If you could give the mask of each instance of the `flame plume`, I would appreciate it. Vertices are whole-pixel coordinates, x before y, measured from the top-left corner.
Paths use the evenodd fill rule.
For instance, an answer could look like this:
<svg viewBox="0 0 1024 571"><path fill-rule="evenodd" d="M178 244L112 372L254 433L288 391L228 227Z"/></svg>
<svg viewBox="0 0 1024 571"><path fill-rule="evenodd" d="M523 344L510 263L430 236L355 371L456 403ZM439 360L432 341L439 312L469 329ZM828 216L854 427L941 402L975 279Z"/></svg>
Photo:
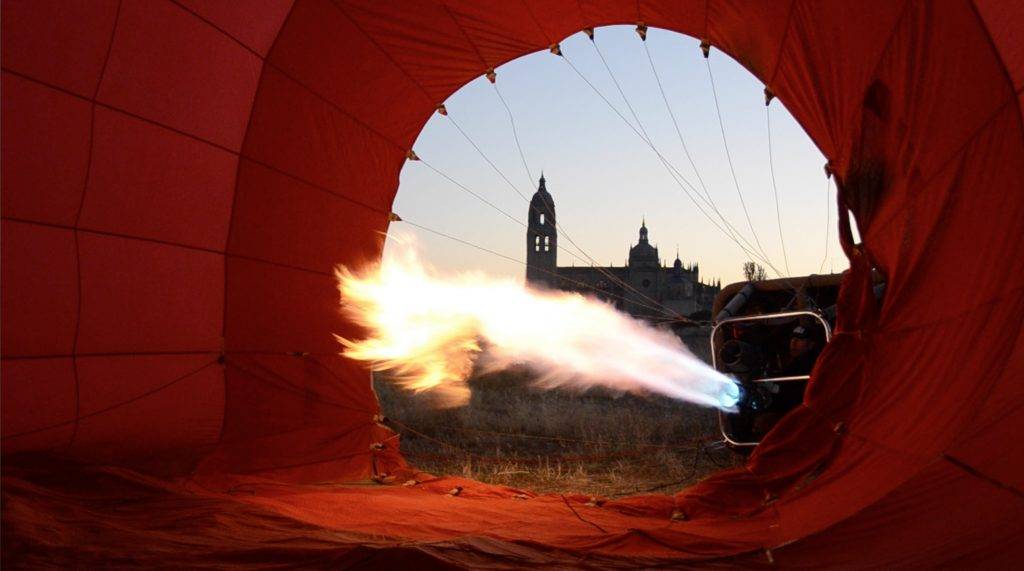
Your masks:
<svg viewBox="0 0 1024 571"><path fill-rule="evenodd" d="M739 386L692 355L675 335L632 318L599 301L564 292L539 292L509 279L494 279L477 272L448 277L439 275L421 263L413 247L404 245L389 249L381 264L358 274L340 266L336 272L344 311L371 334L362 340L339 338L345 356L370 363L374 370L392 370L397 381L410 390L439 392L447 406L460 406L469 401L469 389L465 382L476 364L489 373L515 365L525 365L538 375L535 384L545 388L586 388L597 386L643 394L652 392L706 406L732 409L739 398Z"/></svg>

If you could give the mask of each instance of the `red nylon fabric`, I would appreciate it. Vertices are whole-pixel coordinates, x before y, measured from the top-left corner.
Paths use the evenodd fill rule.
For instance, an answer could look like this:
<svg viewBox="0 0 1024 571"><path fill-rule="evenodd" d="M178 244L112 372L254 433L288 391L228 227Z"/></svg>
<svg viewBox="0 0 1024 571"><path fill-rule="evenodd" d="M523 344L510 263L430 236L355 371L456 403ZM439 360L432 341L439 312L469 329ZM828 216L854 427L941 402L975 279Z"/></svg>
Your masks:
<svg viewBox="0 0 1024 571"><path fill-rule="evenodd" d="M1022 432L1024 280L1024 126L1024 6L1008 0L873 2L616 1L414 2L267 0L243 9L219 1L4 1L2 23L2 433L5 466L28 451L180 478L158 482L119 468L122 489L143 488L162 508L116 512L95 472L62 470L41 489L21 472L5 474L4 523L27 553L54 540L32 514L51 513L59 496L94 519L110 556L145 539L152 521L184 521L213 505L231 517L178 528L178 538L218 537L194 547L192 563L230 551L258 560L261 552L239 536L262 537L256 528L302 537L318 557L329 529L336 556L460 566L577 565L588 556L601 565L686 561L703 564L862 567L1007 566L1013 541L1024 536L1024 454L1014 439ZM841 216L854 215L864 244L844 243L853 267L843 284L837 334L817 365L804 405L776 427L743 469L718 474L673 498L647 496L592 509L575 497L578 515L558 496L515 501L513 491L449 479L410 487L306 487L312 482L351 482L406 471L393 434L375 421L379 411L366 371L336 355L332 334L359 334L339 313L332 267L376 260L407 152L430 114L456 89L506 61L546 47L586 27L639 22L705 39L744 65L777 95L829 159L841 192ZM869 291L872 266L888 280L884 303L877 307ZM468 490L457 498L444 493L457 483Z"/></svg>

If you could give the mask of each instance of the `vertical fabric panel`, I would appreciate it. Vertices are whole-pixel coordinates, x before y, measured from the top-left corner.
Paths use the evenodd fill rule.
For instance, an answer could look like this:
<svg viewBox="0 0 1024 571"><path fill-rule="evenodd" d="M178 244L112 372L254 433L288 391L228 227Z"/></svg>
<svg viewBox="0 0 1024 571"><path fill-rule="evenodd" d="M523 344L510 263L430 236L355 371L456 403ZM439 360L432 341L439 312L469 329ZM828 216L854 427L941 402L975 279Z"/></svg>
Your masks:
<svg viewBox="0 0 1024 571"><path fill-rule="evenodd" d="M124 0L120 21L104 80L99 92L99 101L235 151L241 147L261 64L259 58L214 28L170 2L148 2L140 0Z"/></svg>
<svg viewBox="0 0 1024 571"><path fill-rule="evenodd" d="M4 216L65 226L74 226L85 183L85 175L89 160L89 144L91 121L91 106L89 102L23 78L3 72L2 141L2 160L3 178L1 207Z"/></svg>
<svg viewBox="0 0 1024 571"><path fill-rule="evenodd" d="M96 110L96 124L93 139L93 163L80 221L82 228L157 240L223 252L226 243L238 156L217 147L114 111L101 108Z"/></svg>
<svg viewBox="0 0 1024 571"><path fill-rule="evenodd" d="M0 238L3 262L0 266L3 281L2 296L3 356L71 355L74 348L76 315L79 302L75 237L74 231L5 220Z"/></svg>
<svg viewBox="0 0 1024 571"><path fill-rule="evenodd" d="M2 38L2 60L4 68L65 90L85 98L92 98L97 88L115 23L118 6L118 0L10 0L3 3Z"/></svg>
<svg viewBox="0 0 1024 571"><path fill-rule="evenodd" d="M71 453L90 460L116 463L119 458L132 457L145 464L178 472L189 467L219 440L224 410L224 372L214 353L190 355L79 357L78 364L81 420Z"/></svg>
<svg viewBox="0 0 1024 571"><path fill-rule="evenodd" d="M82 233L79 238L81 257L81 321L77 348L79 353L132 353L194 351L218 351L222 349L223 283L223 255L132 239Z"/></svg>
<svg viewBox="0 0 1024 571"><path fill-rule="evenodd" d="M227 2L216 0L181 0L180 3L214 25L223 30L248 48L255 51L261 56L266 56L285 18L291 9L294 0L257 0L243 3Z"/></svg>
<svg viewBox="0 0 1024 571"><path fill-rule="evenodd" d="M76 402L74 396L76 392L76 382L73 360L68 357L39 359L5 359L0 366L3 381L0 385L0 424L3 436L3 450L5 454L26 451L50 450L65 451L75 432Z"/></svg>

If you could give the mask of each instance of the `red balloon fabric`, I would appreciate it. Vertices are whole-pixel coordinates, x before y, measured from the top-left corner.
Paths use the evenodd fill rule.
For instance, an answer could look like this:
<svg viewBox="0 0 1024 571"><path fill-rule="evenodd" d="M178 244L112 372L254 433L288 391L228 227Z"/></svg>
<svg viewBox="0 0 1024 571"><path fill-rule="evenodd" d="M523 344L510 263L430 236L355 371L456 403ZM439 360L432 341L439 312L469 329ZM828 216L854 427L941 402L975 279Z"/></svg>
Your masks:
<svg viewBox="0 0 1024 571"><path fill-rule="evenodd" d="M236 507L239 530L256 509L315 528L464 546L432 560L458 564L577 561L585 553L659 561L698 558L715 565L769 563L798 567L1009 565L1013 540L1024 537L1024 450L1014 439L1024 428L1024 271L1024 39L1024 4L1010 0L871 1L859 2L700 0L527 0L491 3L464 1L278 0L238 3L193 0L4 1L2 19L2 441L5 464L18 452L39 452L204 482L201 493ZM842 287L837 333L817 364L804 404L773 430L743 469L716 475L675 497L637 498L583 518L551 497L515 502L510 491L464 482L474 493L448 501L441 484L309 491L304 483L359 480L404 470L395 435L382 425L367 370L338 356L333 334L360 334L339 312L333 268L378 260L406 155L429 116L459 87L512 59L548 47L587 27L639 23L700 38L739 61L782 101L826 156L840 190L842 236L852 267ZM290 483L294 488L265 486L245 497L223 492L227 481ZM888 282L883 304L869 294L872 267ZM863 241L854 245L848 226L852 213ZM5 508L5 525L31 519Z"/></svg>

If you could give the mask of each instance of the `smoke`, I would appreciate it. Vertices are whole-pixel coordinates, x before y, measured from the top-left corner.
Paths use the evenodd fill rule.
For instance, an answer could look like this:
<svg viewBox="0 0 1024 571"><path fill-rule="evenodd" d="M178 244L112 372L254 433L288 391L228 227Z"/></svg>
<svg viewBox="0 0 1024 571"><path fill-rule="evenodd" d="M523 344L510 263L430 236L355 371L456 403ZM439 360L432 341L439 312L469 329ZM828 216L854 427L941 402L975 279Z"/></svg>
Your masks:
<svg viewBox="0 0 1024 571"><path fill-rule="evenodd" d="M599 301L571 293L535 291L509 279L494 279L477 272L444 277L423 264L410 244L389 248L381 264L358 274L340 266L337 271L343 311L370 333L364 340L338 338L347 357L368 362L374 370L389 370L397 381L410 390L437 392L448 406L465 405L470 395L466 381L475 365L490 373L516 365L525 366L536 374L535 384L541 387L583 389L596 386L640 394L654 393L705 406L732 409L739 398L739 386L692 355L675 335L632 318Z"/></svg>

